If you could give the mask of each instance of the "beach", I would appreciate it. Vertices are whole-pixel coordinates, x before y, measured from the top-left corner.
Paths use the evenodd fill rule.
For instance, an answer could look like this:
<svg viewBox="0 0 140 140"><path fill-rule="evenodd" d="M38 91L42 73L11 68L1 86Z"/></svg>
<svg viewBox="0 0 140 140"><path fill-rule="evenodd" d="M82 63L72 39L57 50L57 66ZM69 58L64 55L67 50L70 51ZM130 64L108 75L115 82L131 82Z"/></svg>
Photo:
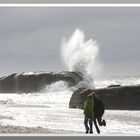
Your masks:
<svg viewBox="0 0 140 140"><path fill-rule="evenodd" d="M82 135L86 135L83 120L84 119L83 110L79 109L73 109L65 108L59 107L61 108L41 106L27 105L1 105L0 108L0 134L3 135L13 134L14 135L18 134L29 135ZM140 111L131 111L111 110L106 110L104 116L105 121L106 120L107 124L104 128L104 126L100 127L101 132L100 136L108 136L132 135L139 135L140 133ZM93 132L94 130L93 136L99 136L96 131L94 126L93 128Z"/></svg>

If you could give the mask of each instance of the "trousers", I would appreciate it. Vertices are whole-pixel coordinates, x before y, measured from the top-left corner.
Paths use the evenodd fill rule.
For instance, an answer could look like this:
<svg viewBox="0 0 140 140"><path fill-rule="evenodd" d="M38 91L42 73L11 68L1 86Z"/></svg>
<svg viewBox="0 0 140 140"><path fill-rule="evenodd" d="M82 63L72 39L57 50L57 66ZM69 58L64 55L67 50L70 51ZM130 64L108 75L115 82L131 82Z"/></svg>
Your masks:
<svg viewBox="0 0 140 140"><path fill-rule="evenodd" d="M87 132L88 130L92 131L93 127L93 117L89 117L85 116L84 120L84 124Z"/></svg>

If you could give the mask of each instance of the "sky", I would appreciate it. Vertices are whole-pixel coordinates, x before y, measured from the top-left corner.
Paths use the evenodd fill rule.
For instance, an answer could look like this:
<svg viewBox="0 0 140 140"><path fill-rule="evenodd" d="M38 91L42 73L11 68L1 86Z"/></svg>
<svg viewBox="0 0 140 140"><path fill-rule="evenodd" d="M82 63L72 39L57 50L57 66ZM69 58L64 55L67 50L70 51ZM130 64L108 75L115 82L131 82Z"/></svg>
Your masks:
<svg viewBox="0 0 140 140"><path fill-rule="evenodd" d="M43 7L33 7L0 7L0 76L8 75L14 73L30 72L43 71L50 71L59 72L63 71L67 69L61 57L61 47L62 41L64 37L68 39L72 35L74 31L78 28L84 32L86 36L86 40L91 39L96 40L99 45L99 49L98 60L102 65L102 69L99 75L106 76L128 76L126 75L136 76L140 75L139 71L140 69L140 62L139 64L140 56L140 8L129 7L125 8L105 7L82 7L84 8L78 7Z"/></svg>

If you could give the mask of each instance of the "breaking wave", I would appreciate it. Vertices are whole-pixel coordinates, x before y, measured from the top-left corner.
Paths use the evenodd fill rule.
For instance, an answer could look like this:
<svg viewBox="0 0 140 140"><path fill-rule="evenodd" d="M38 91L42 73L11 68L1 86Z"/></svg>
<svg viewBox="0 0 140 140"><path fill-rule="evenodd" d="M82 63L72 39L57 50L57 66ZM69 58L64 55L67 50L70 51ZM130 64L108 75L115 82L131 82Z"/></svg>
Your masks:
<svg viewBox="0 0 140 140"><path fill-rule="evenodd" d="M84 78L83 83L81 81L79 86L85 87L94 88L93 79L94 79L94 75L98 72L101 67L101 65L97 62L97 58L99 50L99 47L96 41L97 40L93 41L93 39L88 39L90 40L85 41L85 36L84 32L78 29L75 30L75 31L69 39L67 41L64 37L62 44L62 57L69 71L74 71L82 73Z"/></svg>

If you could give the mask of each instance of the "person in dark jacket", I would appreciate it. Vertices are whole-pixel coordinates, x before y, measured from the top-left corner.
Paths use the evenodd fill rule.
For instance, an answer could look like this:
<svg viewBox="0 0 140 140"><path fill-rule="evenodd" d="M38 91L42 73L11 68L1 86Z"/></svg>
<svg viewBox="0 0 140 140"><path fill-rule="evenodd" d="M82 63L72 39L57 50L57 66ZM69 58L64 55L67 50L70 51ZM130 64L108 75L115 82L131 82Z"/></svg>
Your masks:
<svg viewBox="0 0 140 140"><path fill-rule="evenodd" d="M84 123L86 131L86 133L88 133L90 129L90 133L93 133L92 126L93 128L93 122L94 112L93 107L94 109L94 104L93 95L91 94L90 93L87 97L87 98L84 103L84 115L85 115L84 119Z"/></svg>
<svg viewBox="0 0 140 140"><path fill-rule="evenodd" d="M104 105L102 101L95 93L95 91L93 95L94 95L94 108L93 106L94 115L93 120L97 133L101 134L100 133L100 131L98 126L97 123L97 121L99 125L102 126L106 126L106 121L102 119L102 117L104 113Z"/></svg>

